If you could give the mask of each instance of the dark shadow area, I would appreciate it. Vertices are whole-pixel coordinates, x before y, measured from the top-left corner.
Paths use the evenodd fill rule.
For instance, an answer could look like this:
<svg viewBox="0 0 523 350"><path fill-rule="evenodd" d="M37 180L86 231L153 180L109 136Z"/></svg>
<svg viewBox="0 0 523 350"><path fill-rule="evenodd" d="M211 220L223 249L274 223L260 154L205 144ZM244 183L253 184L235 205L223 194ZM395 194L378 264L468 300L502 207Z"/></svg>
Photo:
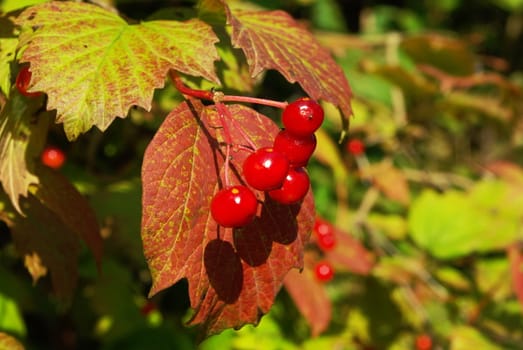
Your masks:
<svg viewBox="0 0 523 350"><path fill-rule="evenodd" d="M239 298L243 285L243 270L240 257L235 251L231 243L217 239L209 242L205 248L204 255L204 265L211 285L216 292L219 299L228 304L232 304Z"/></svg>
<svg viewBox="0 0 523 350"><path fill-rule="evenodd" d="M273 200L267 195L262 210L261 217L271 221L274 229L266 231L272 241L285 245L293 243L296 239L298 234L298 224L296 219L301 207L301 203L302 202L290 205L281 204Z"/></svg>
<svg viewBox="0 0 523 350"><path fill-rule="evenodd" d="M235 247L241 259L251 266L255 267L264 263L268 258L271 252L273 242L287 245L292 243L296 240L298 233L298 226L296 218L300 208L300 204L292 205L283 205L273 201L270 197L266 196L260 216L255 218L253 222L243 228L235 230L233 237Z"/></svg>

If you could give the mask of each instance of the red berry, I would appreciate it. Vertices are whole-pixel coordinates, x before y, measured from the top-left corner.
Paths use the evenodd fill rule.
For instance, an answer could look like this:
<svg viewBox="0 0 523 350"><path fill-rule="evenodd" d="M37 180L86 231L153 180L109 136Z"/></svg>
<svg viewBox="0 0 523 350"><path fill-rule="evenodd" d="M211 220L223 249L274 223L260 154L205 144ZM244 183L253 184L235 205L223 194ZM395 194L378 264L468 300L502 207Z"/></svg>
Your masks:
<svg viewBox="0 0 523 350"><path fill-rule="evenodd" d="M336 241L333 225L323 219L317 218L315 222L314 228L313 230L317 238L317 243L320 248L325 251L334 248Z"/></svg>
<svg viewBox="0 0 523 350"><path fill-rule="evenodd" d="M47 146L49 147L45 148L41 155L41 160L43 164L49 167L54 169L58 169L62 167L65 162L66 158L64 153L61 149L51 146Z"/></svg>
<svg viewBox="0 0 523 350"><path fill-rule="evenodd" d="M322 282L327 282L329 281L333 278L334 274L334 270L332 266L329 262L325 261L324 261L317 263L315 267L315 275L318 280Z"/></svg>
<svg viewBox="0 0 523 350"><path fill-rule="evenodd" d="M321 106L315 101L308 98L301 98L287 105L282 114L282 122L288 132L299 137L304 137L313 134L321 125L324 119L324 112Z"/></svg>
<svg viewBox="0 0 523 350"><path fill-rule="evenodd" d="M243 174L246 182L255 189L262 191L267 191L279 188L282 186L289 169L289 162L285 155L277 151L270 147L265 147L259 149L247 157L243 165Z"/></svg>
<svg viewBox="0 0 523 350"><path fill-rule="evenodd" d="M353 155L356 156L363 154L365 151L365 146L363 142L361 140L357 139L353 139L348 142L346 147L348 152Z"/></svg>
<svg viewBox="0 0 523 350"><path fill-rule="evenodd" d="M279 132L275 138L273 148L278 151L284 154L290 162L291 166L298 167L306 166L316 147L316 138L314 134L312 134L302 137L295 136L284 129Z"/></svg>
<svg viewBox="0 0 523 350"><path fill-rule="evenodd" d="M274 190L268 192L270 197L276 201L283 204L290 204L295 203L303 199L309 190L310 184L309 176L308 175L304 168L300 167L298 168L291 168L285 179L281 188Z"/></svg>
<svg viewBox="0 0 523 350"><path fill-rule="evenodd" d="M256 214L258 203L256 197L252 191L245 186L239 185L234 186L223 189L216 193L211 202L211 214L214 220L220 225L224 227L239 227L244 226L251 222Z"/></svg>
<svg viewBox="0 0 523 350"><path fill-rule="evenodd" d="M432 338L427 334L422 334L417 336L415 342L416 350L431 350L432 348Z"/></svg>
<svg viewBox="0 0 523 350"><path fill-rule="evenodd" d="M28 88L30 83L32 74L27 65L24 65L20 70L16 78L15 84L19 92L25 96L30 97L35 97L40 95L42 93L38 92L27 92L27 88Z"/></svg>
<svg viewBox="0 0 523 350"><path fill-rule="evenodd" d="M150 302L146 302L140 309L140 313L145 316L149 315L151 313L156 310L156 306L154 303Z"/></svg>

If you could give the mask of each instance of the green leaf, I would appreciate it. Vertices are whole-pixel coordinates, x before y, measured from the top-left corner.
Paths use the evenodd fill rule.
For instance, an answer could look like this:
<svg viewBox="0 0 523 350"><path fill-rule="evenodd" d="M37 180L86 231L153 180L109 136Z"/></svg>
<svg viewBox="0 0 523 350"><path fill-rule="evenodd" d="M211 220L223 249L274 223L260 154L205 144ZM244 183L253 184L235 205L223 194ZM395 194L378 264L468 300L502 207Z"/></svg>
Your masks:
<svg viewBox="0 0 523 350"><path fill-rule="evenodd" d="M413 202L409 215L409 224L410 234L417 244L435 256L443 259L460 257L475 252L484 252L503 249L519 237L517 224L521 219L520 209L523 202L523 194L513 190L501 181L481 181L470 190L469 194L452 190L439 195L432 191L426 190Z"/></svg>
<svg viewBox="0 0 523 350"><path fill-rule="evenodd" d="M12 299L0 293L0 329L21 336L25 336L27 331L20 311L15 301ZM1 340L0 341L0 349L2 349Z"/></svg>
<svg viewBox="0 0 523 350"><path fill-rule="evenodd" d="M21 209L19 205L19 196L27 196L29 184L38 184L38 179L34 172L35 160L43 148L50 119L50 113L40 111L42 104L42 97L29 99L21 95L13 89L11 96L4 108L0 113L0 160L0 181L4 190L9 197L16 210L21 213Z"/></svg>
<svg viewBox="0 0 523 350"><path fill-rule="evenodd" d="M458 326L454 328L451 334L450 344L450 350L468 350L472 349L491 350L502 350L503 348L498 346L487 338L476 329L468 326Z"/></svg>
<svg viewBox="0 0 523 350"><path fill-rule="evenodd" d="M214 62L218 57L214 44L218 41L210 26L197 19L182 22L159 20L130 25L114 13L90 4L74 2L50 2L26 9L16 20L18 25L38 28L35 32L21 38L21 44L27 46L21 60L31 63L33 84L28 91L44 91L48 96L47 109L57 109L57 122L63 122L67 137L72 140L95 125L104 131L116 117L125 117L130 107L136 105L150 111L154 88L163 87L169 68L191 75L201 76L214 82L220 83L214 71Z"/></svg>
<svg viewBox="0 0 523 350"><path fill-rule="evenodd" d="M22 9L26 7L46 2L49 0L3 0L2 4L0 6L0 12L11 12L17 10Z"/></svg>
<svg viewBox="0 0 523 350"><path fill-rule="evenodd" d="M14 33L14 24L11 18L4 17L0 17L0 92L4 93L8 97L9 97L11 85L11 64L14 60L16 55L15 54L18 43L18 39Z"/></svg>

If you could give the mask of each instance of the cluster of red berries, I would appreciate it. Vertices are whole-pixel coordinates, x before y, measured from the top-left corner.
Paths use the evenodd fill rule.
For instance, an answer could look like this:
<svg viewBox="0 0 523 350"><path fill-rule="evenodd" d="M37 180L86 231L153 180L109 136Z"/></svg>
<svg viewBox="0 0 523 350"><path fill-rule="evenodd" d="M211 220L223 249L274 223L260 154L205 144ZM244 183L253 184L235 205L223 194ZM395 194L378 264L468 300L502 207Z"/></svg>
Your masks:
<svg viewBox="0 0 523 350"><path fill-rule="evenodd" d="M285 106L282 115L282 121L284 128L275 137L272 147L263 147L252 152L245 160L243 164L243 176L246 183L253 189L266 192L270 198L282 204L292 204L298 202L304 198L309 190L310 180L305 168L316 146L315 132L322 124L324 117L323 109L317 102L307 98L301 98ZM251 222L257 213L258 202L254 193L249 187L242 185L233 185L220 190L213 198L211 204L211 215L218 224L224 227L239 227L244 226Z"/></svg>

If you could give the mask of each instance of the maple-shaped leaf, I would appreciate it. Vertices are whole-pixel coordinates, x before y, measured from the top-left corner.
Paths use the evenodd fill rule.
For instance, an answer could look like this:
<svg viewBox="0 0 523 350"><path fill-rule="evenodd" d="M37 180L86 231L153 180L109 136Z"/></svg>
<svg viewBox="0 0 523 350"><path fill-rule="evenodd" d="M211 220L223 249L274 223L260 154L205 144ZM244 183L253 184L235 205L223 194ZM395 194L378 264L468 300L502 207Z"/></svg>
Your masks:
<svg viewBox="0 0 523 350"><path fill-rule="evenodd" d="M150 110L154 89L163 86L168 70L172 69L219 83L213 65L218 56L214 45L218 40L209 25L197 19L189 20L184 22L160 20L130 24L116 14L100 7L80 2L51 2L31 7L23 11L15 22L20 25L36 28L34 32L21 38L21 46L27 46L20 61L31 62L32 83L28 91L44 91L48 96L47 109L57 109L57 122L63 122L68 139L74 139L94 125L104 131L116 117L125 117L130 107L135 105Z"/></svg>
<svg viewBox="0 0 523 350"><path fill-rule="evenodd" d="M34 167L35 159L43 147L51 117L50 112L41 112L42 98L28 99L12 89L11 96L0 113L0 180L2 187L11 200L14 207L20 212L19 196L27 196L29 185L38 183L38 178L34 173Z"/></svg>
<svg viewBox="0 0 523 350"><path fill-rule="evenodd" d="M257 323L260 317L269 310L287 272L293 267L300 268L303 263L303 249L313 225L314 213L312 194L308 194L301 204L286 206L274 202L257 192L259 201L263 203L257 216L252 223L242 228L233 230L219 227L210 214L210 203L213 195L224 186L224 139L219 116L213 106L205 107L198 101L183 103L169 114L146 150L142 169L143 195L142 236L145 256L153 278L152 295L172 285L184 277L189 280L189 295L194 313L191 324L203 323L204 331L209 335L231 327L239 328L246 323ZM249 108L241 105L228 106L231 116L227 122L231 137L234 142L245 145L245 134L259 147L270 145L279 129L273 121ZM241 149L232 152L229 175L231 183L243 183L241 165L249 153Z"/></svg>
<svg viewBox="0 0 523 350"><path fill-rule="evenodd" d="M332 305L324 284L315 278L314 267L314 255L309 252L305 252L305 258L306 262L303 271L291 270L287 275L284 281L284 285L286 290L292 298L297 307L300 312L310 325L312 336L317 336L326 330L331 320L332 314Z"/></svg>
<svg viewBox="0 0 523 350"><path fill-rule="evenodd" d="M287 13L283 11L249 11L231 8L222 0L221 1L226 11L227 22L232 28L231 40L234 47L242 49L247 59L251 74L254 78L265 69L274 69L278 71L291 83L298 82L305 92L312 98L316 100L323 99L341 108L344 131L347 131L349 118L352 114L351 103L352 92L343 70L334 60L328 50L320 45L313 35L308 30L298 23ZM207 11L216 11L216 3L211 0L200 4L201 7L205 6Z"/></svg>

